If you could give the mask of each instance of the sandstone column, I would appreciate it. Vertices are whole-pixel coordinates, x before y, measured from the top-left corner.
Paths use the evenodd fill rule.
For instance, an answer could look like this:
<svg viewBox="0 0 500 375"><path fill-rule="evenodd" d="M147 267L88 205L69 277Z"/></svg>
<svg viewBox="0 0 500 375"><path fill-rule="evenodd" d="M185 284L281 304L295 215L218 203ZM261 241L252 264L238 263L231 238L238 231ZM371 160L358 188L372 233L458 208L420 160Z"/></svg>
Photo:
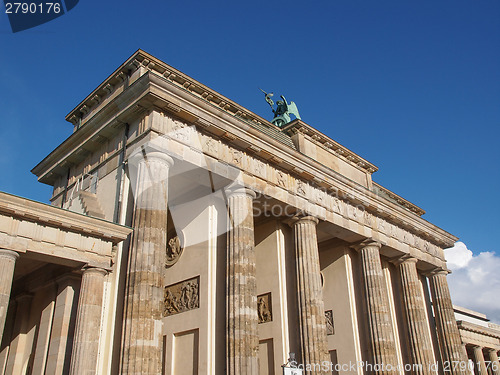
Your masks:
<svg viewBox="0 0 500 375"><path fill-rule="evenodd" d="M474 364L478 371L478 375L488 375L488 370L487 372L486 364L484 359L483 348L479 346L475 346L473 347L474 353L474 357L475 359Z"/></svg>
<svg viewBox="0 0 500 375"><path fill-rule="evenodd" d="M437 371L432 371L430 366L433 362L433 352L426 314L425 301L422 292L421 286L416 267L417 259L409 256L404 256L396 261L400 276L403 298L403 310L407 325L409 338L409 346L412 363L416 365L422 365L413 373L426 375L434 373Z"/></svg>
<svg viewBox="0 0 500 375"><path fill-rule="evenodd" d="M296 270L299 323L299 330L301 362L305 365L320 365L325 361L330 362L327 341L323 294L322 289L316 227L318 220L310 216L294 218L291 223L293 229L296 261ZM317 369L307 373L312 374L325 374L329 373Z"/></svg>
<svg viewBox="0 0 500 375"><path fill-rule="evenodd" d="M497 351L496 349L490 349L489 355L490 357L492 372L495 375L500 375L500 366Z"/></svg>
<svg viewBox="0 0 500 375"><path fill-rule="evenodd" d="M107 271L100 268L86 267L83 272L78 303L78 307L77 314L71 359L70 374L74 375L81 374L89 375L95 374L97 370L97 366L99 339L101 328L101 316L102 310L104 282Z"/></svg>
<svg viewBox="0 0 500 375"><path fill-rule="evenodd" d="M454 314L452 302L446 278L448 271L444 270L439 270L432 273L428 276L431 292L433 302L434 312L442 360L445 367L450 369L450 374L466 374L467 371L463 369L466 365L461 365L454 366L451 364L456 363L461 364L468 361L463 350L460 335Z"/></svg>
<svg viewBox="0 0 500 375"><path fill-rule="evenodd" d="M14 273L15 263L19 255L18 253L13 251L4 249L0 249L0 343L2 340L4 327L5 325L5 321L8 309Z"/></svg>
<svg viewBox="0 0 500 375"><path fill-rule="evenodd" d="M5 374L23 374L26 369L26 365L32 348L32 342L28 338L31 329L30 322L31 303L34 295L24 293L23 294L16 296L16 313L11 343L9 351Z"/></svg>
<svg viewBox="0 0 500 375"><path fill-rule="evenodd" d="M56 279L57 287L57 295L55 301L54 314L51 331L45 374L49 375L58 375L67 374L69 371L71 352L73 346L74 328L76 319L78 294L81 282L81 278L77 275L70 273L62 276Z"/></svg>
<svg viewBox="0 0 500 375"><path fill-rule="evenodd" d="M227 322L227 353L227 375L258 375L259 371L258 354L259 343L258 338L257 288L256 283L256 258L254 246L253 201L255 197L255 192L243 187L234 187L226 191L231 226L227 235L227 276L226 284L227 312L226 316Z"/></svg>
<svg viewBox="0 0 500 375"><path fill-rule="evenodd" d="M385 278L382 269L379 251L381 247L380 243L371 240L367 240L353 247L360 252L365 296L366 298L368 327L371 352L370 364L374 366L373 369L369 369L366 373L379 374L396 374L397 359L396 350L396 345L391 322L391 316Z"/></svg>
<svg viewBox="0 0 500 375"><path fill-rule="evenodd" d="M162 370L162 328L161 321L163 313L163 293L164 283L163 274L165 262L167 223L167 187L169 169L173 164L173 159L161 152L155 151L143 154L138 153L129 160L129 167L137 165L137 176L136 181L130 181L135 186L134 195L135 204L134 221L134 233L129 255L125 298L123 352L121 374L160 374Z"/></svg>
<svg viewBox="0 0 500 375"><path fill-rule="evenodd" d="M56 297L56 284L52 281L44 287L44 292L46 296L43 310L42 310L38 327L38 331L32 366L31 375L42 375L46 374L45 370L47 360L53 320L54 316L54 309Z"/></svg>

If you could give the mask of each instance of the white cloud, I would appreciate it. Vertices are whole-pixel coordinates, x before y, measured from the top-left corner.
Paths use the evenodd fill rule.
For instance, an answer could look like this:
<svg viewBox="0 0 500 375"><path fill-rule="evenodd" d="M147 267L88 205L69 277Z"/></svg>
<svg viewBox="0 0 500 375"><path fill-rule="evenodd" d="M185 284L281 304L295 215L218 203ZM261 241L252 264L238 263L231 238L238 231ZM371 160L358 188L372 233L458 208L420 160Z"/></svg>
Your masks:
<svg viewBox="0 0 500 375"><path fill-rule="evenodd" d="M448 281L452 298L454 304L461 306L486 314L488 318L497 323L500 323L500 257L492 252L482 252L478 255L474 255L472 251L468 249L465 244L461 242L457 242L452 248L444 250L445 256L448 262L448 266L453 272L448 277Z"/></svg>

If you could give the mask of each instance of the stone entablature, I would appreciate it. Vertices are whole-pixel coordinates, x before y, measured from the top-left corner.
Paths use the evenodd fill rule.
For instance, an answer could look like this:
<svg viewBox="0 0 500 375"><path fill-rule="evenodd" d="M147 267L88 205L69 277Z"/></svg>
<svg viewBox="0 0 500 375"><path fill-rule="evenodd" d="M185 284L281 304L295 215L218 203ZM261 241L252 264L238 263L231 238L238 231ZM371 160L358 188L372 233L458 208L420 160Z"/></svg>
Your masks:
<svg viewBox="0 0 500 375"><path fill-rule="evenodd" d="M458 326L463 342L467 344L473 344L491 348L500 351L500 330L498 330L461 320L457 321Z"/></svg>
<svg viewBox="0 0 500 375"><path fill-rule="evenodd" d="M54 260L58 258L60 262L80 263L110 269L114 254L113 245L126 239L131 231L131 228L125 227L37 202L0 192L0 248L12 250L22 254L30 254Z"/></svg>

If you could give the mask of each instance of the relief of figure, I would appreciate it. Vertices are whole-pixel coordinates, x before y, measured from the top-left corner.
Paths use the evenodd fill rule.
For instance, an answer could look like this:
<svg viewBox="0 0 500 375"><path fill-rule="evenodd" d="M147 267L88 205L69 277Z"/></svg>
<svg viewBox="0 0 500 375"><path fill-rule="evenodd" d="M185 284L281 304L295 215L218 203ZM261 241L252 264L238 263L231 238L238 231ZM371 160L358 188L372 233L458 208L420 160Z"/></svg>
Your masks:
<svg viewBox="0 0 500 375"><path fill-rule="evenodd" d="M164 305L164 316L169 315L180 312L176 297L173 294L168 288L165 288Z"/></svg>
<svg viewBox="0 0 500 375"><path fill-rule="evenodd" d="M168 243L166 251L166 266L171 266L177 262L183 250L179 236L176 235L169 240Z"/></svg>
<svg viewBox="0 0 500 375"><path fill-rule="evenodd" d="M254 160L253 167L254 167L254 171L255 175L262 177L264 176L264 163L261 162L257 160Z"/></svg>
<svg viewBox="0 0 500 375"><path fill-rule="evenodd" d="M186 282L188 283L184 283L181 289L181 295L180 299L181 305L184 309L186 309L190 308L191 304L192 296L192 291L191 282Z"/></svg>
<svg viewBox="0 0 500 375"><path fill-rule="evenodd" d="M285 175L282 171L278 170L277 171L277 182L278 186L285 187L286 187L286 184Z"/></svg>
<svg viewBox="0 0 500 375"><path fill-rule="evenodd" d="M209 137L206 137L205 146L206 149L208 153L213 155L216 154L217 154L217 144L215 140Z"/></svg>
<svg viewBox="0 0 500 375"><path fill-rule="evenodd" d="M241 151L236 150L233 152L232 163L236 165L241 165L243 154Z"/></svg>
<svg viewBox="0 0 500 375"><path fill-rule="evenodd" d="M269 305L270 293L261 296L258 296L257 304L258 314L259 323L264 323L272 321L272 314Z"/></svg>
<svg viewBox="0 0 500 375"><path fill-rule="evenodd" d="M199 306L199 287L198 283L193 283L192 286L192 295L191 308L198 308Z"/></svg>
<svg viewBox="0 0 500 375"><path fill-rule="evenodd" d="M327 335L333 335L334 333L333 313L333 311L331 310L327 310L329 311L325 311L325 317L326 325Z"/></svg>
<svg viewBox="0 0 500 375"><path fill-rule="evenodd" d="M297 192L302 195L304 196L306 195L305 186L304 182L299 180L297 182Z"/></svg>
<svg viewBox="0 0 500 375"><path fill-rule="evenodd" d="M340 214L341 212L341 205L340 201L337 197L333 197L333 211Z"/></svg>

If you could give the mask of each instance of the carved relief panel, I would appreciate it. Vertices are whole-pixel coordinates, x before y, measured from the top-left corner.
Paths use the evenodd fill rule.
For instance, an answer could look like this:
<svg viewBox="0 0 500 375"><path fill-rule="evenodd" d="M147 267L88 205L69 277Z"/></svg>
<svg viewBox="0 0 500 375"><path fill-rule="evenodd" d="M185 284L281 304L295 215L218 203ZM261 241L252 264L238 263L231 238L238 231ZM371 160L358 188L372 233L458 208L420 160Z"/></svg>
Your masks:
<svg viewBox="0 0 500 375"><path fill-rule="evenodd" d="M271 294L269 291L268 293L257 296L257 304L259 323L264 323L271 322L272 320L272 315Z"/></svg>
<svg viewBox="0 0 500 375"><path fill-rule="evenodd" d="M325 317L326 325L327 335L334 335L335 331L334 330L333 311L332 310L329 310L325 311Z"/></svg>
<svg viewBox="0 0 500 375"><path fill-rule="evenodd" d="M164 287L164 316L168 316L199 308L199 276L174 284Z"/></svg>

